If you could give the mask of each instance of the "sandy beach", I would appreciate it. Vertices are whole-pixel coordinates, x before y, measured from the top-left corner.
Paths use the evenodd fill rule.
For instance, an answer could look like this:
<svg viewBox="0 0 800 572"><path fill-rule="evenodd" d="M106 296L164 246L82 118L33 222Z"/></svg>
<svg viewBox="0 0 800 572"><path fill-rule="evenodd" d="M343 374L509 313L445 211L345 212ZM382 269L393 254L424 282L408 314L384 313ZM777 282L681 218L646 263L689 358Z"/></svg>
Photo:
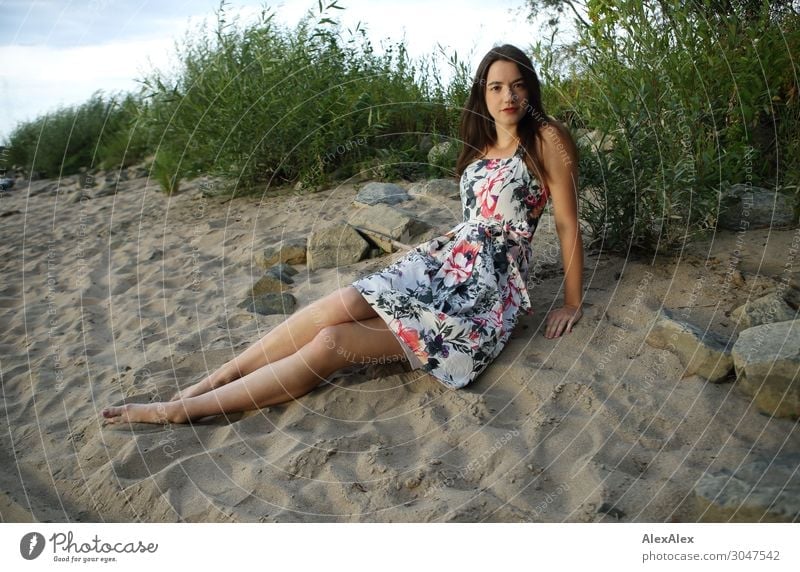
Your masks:
<svg viewBox="0 0 800 572"><path fill-rule="evenodd" d="M688 374L676 355L644 343L661 307L675 310L687 321L731 340L741 329L730 311L776 289L795 230L720 231L710 240L688 244L678 256L654 258L611 255L586 247L584 316L572 333L548 341L543 335L546 312L561 301L562 272L558 240L548 206L533 241L535 257L528 283L535 314L522 318L509 345L472 385L452 391L427 374L406 371L402 364L376 365L329 380L295 402L182 426L131 425L103 426L99 411L107 405L163 399L206 376L285 319L283 315L257 315L237 307L264 271L257 261L261 251L283 239L304 238L315 228L348 218L359 185L344 184L314 194L281 189L261 198L204 197L205 180L188 181L174 198L163 195L153 181L139 177L118 183L115 193L84 192L76 176L61 180L20 181L0 199L3 280L0 288L2 401L0 440L0 515L5 522L693 522L705 519L694 490L702 474L736 468L754 458L800 451L796 421L761 414L731 378L716 384ZM311 271L299 264L290 291L302 306L387 263L389 255L344 266ZM414 196L401 205L442 233L461 221L460 201Z"/></svg>

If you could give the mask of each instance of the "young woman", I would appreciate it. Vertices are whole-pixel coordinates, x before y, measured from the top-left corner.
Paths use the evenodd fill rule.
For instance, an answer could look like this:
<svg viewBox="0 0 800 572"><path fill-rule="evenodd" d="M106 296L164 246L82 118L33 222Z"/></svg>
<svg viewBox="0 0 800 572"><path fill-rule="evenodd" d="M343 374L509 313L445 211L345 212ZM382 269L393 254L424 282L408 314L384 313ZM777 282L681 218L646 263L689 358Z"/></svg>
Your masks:
<svg viewBox="0 0 800 572"><path fill-rule="evenodd" d="M200 382L176 394L170 401L150 404L130 404L104 409L102 413L109 423L129 422L182 423L216 414L246 411L296 399L312 390L335 372L355 364L408 360L413 368L425 371L450 388L461 388L480 374L505 346L521 311L532 312L525 281L533 251L530 243L546 201L551 198L565 273L564 305L547 313L545 338L555 338L570 330L581 317L583 254L577 211L577 151L568 130L544 113L540 95L540 85L529 58L515 46L505 45L492 49L480 63L461 122L461 137L464 145L457 163L465 219L446 234L421 244L385 269L361 278L296 312L250 347Z"/></svg>

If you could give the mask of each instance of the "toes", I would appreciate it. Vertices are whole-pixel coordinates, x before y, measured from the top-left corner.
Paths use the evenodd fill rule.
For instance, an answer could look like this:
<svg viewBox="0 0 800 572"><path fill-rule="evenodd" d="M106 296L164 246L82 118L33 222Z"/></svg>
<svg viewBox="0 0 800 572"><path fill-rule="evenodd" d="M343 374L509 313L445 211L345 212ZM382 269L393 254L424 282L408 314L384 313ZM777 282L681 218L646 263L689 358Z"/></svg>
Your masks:
<svg viewBox="0 0 800 572"><path fill-rule="evenodd" d="M119 414L118 410L121 408L113 407L108 407L110 408L103 409L102 412L102 416L107 419L115 417Z"/></svg>
<svg viewBox="0 0 800 572"><path fill-rule="evenodd" d="M117 423L123 420L122 418L126 411L125 405L120 407L109 407L102 410L102 415L108 423Z"/></svg>

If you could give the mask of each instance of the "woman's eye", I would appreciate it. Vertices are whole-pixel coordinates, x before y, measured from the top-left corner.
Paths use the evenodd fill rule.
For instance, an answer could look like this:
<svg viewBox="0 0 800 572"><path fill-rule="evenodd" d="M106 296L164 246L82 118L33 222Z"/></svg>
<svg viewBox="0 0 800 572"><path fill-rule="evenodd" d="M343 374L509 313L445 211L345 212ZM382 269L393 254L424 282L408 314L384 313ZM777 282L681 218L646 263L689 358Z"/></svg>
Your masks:
<svg viewBox="0 0 800 572"><path fill-rule="evenodd" d="M512 86L513 91L524 91L525 87L524 83L517 83ZM497 85L494 85L489 88L492 91L496 92L501 90L501 86Z"/></svg>

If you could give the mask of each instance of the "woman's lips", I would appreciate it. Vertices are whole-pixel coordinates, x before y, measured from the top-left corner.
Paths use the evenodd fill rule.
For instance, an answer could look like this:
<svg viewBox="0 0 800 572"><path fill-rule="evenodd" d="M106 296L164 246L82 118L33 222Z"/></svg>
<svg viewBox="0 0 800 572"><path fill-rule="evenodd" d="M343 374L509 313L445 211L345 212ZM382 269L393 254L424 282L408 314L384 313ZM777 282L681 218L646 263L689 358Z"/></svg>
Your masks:
<svg viewBox="0 0 800 572"><path fill-rule="evenodd" d="M513 113L517 111L518 109L519 108L512 107L510 108L505 108L501 110L504 112Z"/></svg>

